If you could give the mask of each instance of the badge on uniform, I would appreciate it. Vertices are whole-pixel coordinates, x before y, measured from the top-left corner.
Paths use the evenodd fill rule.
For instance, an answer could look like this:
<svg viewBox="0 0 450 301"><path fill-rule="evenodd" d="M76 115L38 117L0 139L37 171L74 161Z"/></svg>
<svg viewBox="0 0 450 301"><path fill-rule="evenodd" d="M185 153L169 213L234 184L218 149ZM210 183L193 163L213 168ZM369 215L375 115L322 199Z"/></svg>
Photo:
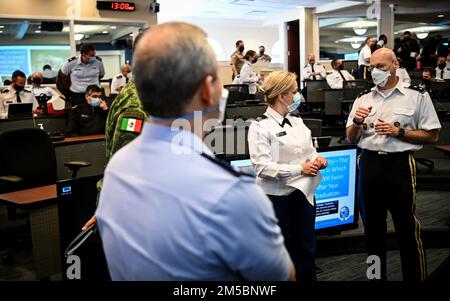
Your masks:
<svg viewBox="0 0 450 301"><path fill-rule="evenodd" d="M286 135L288 134L284 131L276 134L277 137L281 137Z"/></svg>
<svg viewBox="0 0 450 301"><path fill-rule="evenodd" d="M132 118L123 118L122 121L120 129L122 131L132 132L136 133L140 133L142 128L142 123L144 122L140 119Z"/></svg>

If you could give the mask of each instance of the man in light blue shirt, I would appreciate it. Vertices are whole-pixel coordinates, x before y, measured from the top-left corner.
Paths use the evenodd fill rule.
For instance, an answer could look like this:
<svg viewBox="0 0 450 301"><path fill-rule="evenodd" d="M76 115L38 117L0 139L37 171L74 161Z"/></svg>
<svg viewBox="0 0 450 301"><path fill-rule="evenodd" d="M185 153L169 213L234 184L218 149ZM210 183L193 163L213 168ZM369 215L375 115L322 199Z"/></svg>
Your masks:
<svg viewBox="0 0 450 301"><path fill-rule="evenodd" d="M134 76L139 95L146 110L151 117L143 129L141 135L117 152L110 161L106 170L98 209L96 215L111 278L117 280L286 280L295 278L295 271L287 251L270 202L252 178L235 171L228 165L217 160L201 139L207 123L222 118L226 102L218 72L215 56L206 39L206 34L196 26L183 23L165 23L151 28L142 38L134 54Z"/></svg>
<svg viewBox="0 0 450 301"><path fill-rule="evenodd" d="M95 48L89 44L83 44L80 49L80 56L71 58L62 66L61 70L64 75L69 76L71 81L70 90L70 103L73 105L84 103L85 97L85 92L88 86L92 85L96 85L100 86L100 79L104 76L105 72L103 63L100 57L96 56Z"/></svg>

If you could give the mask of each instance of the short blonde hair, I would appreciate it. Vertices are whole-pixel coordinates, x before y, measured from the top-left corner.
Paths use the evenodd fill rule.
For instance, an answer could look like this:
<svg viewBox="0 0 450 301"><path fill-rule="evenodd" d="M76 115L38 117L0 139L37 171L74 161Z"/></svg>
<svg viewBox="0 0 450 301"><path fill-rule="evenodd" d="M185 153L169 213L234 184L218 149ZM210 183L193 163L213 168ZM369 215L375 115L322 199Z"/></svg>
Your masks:
<svg viewBox="0 0 450 301"><path fill-rule="evenodd" d="M288 93L295 83L297 77L295 73L284 71L275 71L271 73L264 81L263 85L259 89L261 93L265 95L265 99L268 104L273 105L276 101L279 95L286 94Z"/></svg>

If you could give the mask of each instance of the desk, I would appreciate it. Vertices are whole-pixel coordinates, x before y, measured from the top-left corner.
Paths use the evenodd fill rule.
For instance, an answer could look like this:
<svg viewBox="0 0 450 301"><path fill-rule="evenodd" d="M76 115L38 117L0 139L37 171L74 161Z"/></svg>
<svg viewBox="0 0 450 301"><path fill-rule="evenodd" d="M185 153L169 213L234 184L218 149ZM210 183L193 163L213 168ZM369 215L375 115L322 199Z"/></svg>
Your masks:
<svg viewBox="0 0 450 301"><path fill-rule="evenodd" d="M64 116L39 116L34 118L31 117L27 118L16 118L0 119L0 133L9 130L25 128L33 128L38 126L38 124L42 124L45 131L57 131L61 132L65 131L66 127L66 120Z"/></svg>
<svg viewBox="0 0 450 301"><path fill-rule="evenodd" d="M436 149L443 152L444 153L448 156L450 156L450 145L436 145L435 148Z"/></svg>
<svg viewBox="0 0 450 301"><path fill-rule="evenodd" d="M33 257L37 279L44 279L56 274L61 273L61 264L60 253L59 234L58 211L56 200L57 198L56 184L2 194L0 194L0 201L5 204L15 206L29 211L30 217L30 223L32 242Z"/></svg>
<svg viewBox="0 0 450 301"><path fill-rule="evenodd" d="M94 175L103 174L107 163L106 154L106 148L104 136L105 135L102 134L96 135L72 137L68 137L61 141L54 142L57 164L57 176L59 180L71 178L71 171L63 165L69 161L87 161L91 163L90 167L79 169L78 177L90 176Z"/></svg>

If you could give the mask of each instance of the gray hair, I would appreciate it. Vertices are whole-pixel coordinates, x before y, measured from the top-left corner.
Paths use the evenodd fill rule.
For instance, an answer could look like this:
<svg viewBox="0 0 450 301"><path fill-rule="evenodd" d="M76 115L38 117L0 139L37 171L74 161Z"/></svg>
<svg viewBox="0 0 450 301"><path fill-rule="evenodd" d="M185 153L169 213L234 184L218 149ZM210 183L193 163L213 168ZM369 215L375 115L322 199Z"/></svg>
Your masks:
<svg viewBox="0 0 450 301"><path fill-rule="evenodd" d="M152 116L169 118L183 114L185 107L191 102L194 95L205 77L209 75L216 79L217 71L217 62L213 51L206 39L206 33L197 26L180 22L170 22L150 28L144 35L135 50L133 64L133 72L138 93L145 110Z"/></svg>

